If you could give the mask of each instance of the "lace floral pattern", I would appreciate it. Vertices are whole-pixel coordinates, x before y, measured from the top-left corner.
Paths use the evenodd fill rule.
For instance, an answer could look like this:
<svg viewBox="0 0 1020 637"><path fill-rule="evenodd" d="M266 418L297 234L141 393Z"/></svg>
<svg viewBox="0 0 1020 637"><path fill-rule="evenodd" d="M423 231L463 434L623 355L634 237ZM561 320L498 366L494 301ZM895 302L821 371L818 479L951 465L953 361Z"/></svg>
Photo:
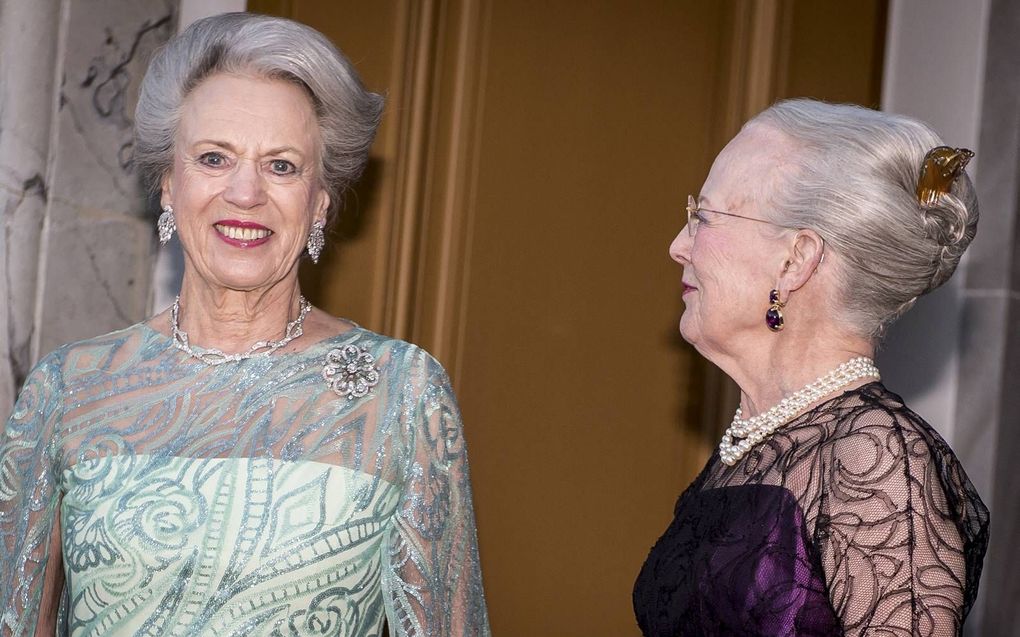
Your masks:
<svg viewBox="0 0 1020 637"><path fill-rule="evenodd" d="M929 637L958 635L975 598L988 538L988 512L948 445L934 430L878 383L871 383L820 405L786 426L730 468L713 456L700 475L677 501L674 520L649 554L634 588L634 609L644 635L651 637L675 637L691 635L792 636L868 635Z"/></svg>
<svg viewBox="0 0 1020 637"><path fill-rule="evenodd" d="M446 374L435 360L415 346L358 328L295 353L206 366L174 348L170 339L142 325L62 348L42 361L29 379L0 438L0 635L35 635L41 608L56 608L52 571L62 564L68 579L57 623L60 635L321 635L363 637L382 634L384 619L395 637L488 636L489 628L480 574L466 452L459 413ZM329 350L355 350L358 380L374 371L370 389L351 400L334 392L322 374Z"/></svg>

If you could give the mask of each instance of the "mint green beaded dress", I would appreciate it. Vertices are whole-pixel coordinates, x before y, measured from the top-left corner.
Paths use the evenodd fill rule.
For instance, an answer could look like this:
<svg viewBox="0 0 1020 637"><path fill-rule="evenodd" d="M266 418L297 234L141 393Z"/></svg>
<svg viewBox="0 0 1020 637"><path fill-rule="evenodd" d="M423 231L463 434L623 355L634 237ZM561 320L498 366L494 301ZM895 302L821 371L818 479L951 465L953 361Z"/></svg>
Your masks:
<svg viewBox="0 0 1020 637"><path fill-rule="evenodd" d="M0 441L0 635L34 635L48 569L62 563L65 584L57 618L58 635L168 635L240 637L316 635L366 637L384 634L384 620L393 636L486 636L489 630L480 573L466 452L458 409L446 375L438 363L420 348L358 328L310 346L307 350L209 366L176 349L169 338L142 324L101 337L65 346L43 359L27 380ZM49 549L59 539L60 557Z"/></svg>

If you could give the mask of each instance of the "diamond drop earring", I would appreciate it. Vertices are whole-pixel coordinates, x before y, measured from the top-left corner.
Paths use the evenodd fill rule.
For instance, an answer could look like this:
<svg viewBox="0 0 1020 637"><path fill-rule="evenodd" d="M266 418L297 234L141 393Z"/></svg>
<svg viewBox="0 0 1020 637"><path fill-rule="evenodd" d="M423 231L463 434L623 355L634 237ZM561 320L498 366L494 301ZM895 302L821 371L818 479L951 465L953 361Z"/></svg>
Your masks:
<svg viewBox="0 0 1020 637"><path fill-rule="evenodd" d="M313 263L318 263L321 253L325 243L324 232L325 224L321 221L316 221L313 224L307 240L306 249Z"/></svg>
<svg viewBox="0 0 1020 637"><path fill-rule="evenodd" d="M173 234L177 229L175 221L173 208L169 204L162 207L162 212L158 219L157 224L159 240L161 246L165 246L170 240Z"/></svg>

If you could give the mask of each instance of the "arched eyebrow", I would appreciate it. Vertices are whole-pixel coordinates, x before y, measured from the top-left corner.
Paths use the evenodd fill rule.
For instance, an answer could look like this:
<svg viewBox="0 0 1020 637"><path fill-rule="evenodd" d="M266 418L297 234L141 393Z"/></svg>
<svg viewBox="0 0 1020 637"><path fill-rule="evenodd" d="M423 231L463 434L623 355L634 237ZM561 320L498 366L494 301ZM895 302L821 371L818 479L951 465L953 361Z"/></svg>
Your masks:
<svg viewBox="0 0 1020 637"><path fill-rule="evenodd" d="M213 139L199 139L191 143L190 146L209 145L218 147L229 151L233 153L237 153L237 149L231 144L225 141Z"/></svg>
<svg viewBox="0 0 1020 637"><path fill-rule="evenodd" d="M197 146L205 144L221 148L235 154L240 154L237 148L229 142L215 139L202 139L194 141L192 146ZM274 147L262 153L263 156L279 155L289 153L297 156L303 159L305 156L303 152L294 146L286 146Z"/></svg>
<svg viewBox="0 0 1020 637"><path fill-rule="evenodd" d="M279 147L270 149L263 154L268 155L279 155L289 153L295 155L302 158L304 157L304 153L295 147L291 146L283 146Z"/></svg>
<svg viewBox="0 0 1020 637"><path fill-rule="evenodd" d="M724 214L732 214L725 210L718 208L711 203L709 199L708 199L699 195L695 197L695 202L697 205L697 211L714 212Z"/></svg>
<svg viewBox="0 0 1020 637"><path fill-rule="evenodd" d="M695 198L696 202L698 205L699 209L703 209L707 211L713 212L718 211L725 211L724 209L713 204L711 200L708 198L699 194Z"/></svg>

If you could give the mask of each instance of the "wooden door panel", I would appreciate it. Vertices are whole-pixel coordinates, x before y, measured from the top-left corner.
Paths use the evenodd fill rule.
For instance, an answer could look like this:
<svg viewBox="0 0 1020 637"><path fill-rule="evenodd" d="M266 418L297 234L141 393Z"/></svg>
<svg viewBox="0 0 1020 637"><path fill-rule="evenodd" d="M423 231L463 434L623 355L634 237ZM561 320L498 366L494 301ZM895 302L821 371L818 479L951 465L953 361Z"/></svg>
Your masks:
<svg viewBox="0 0 1020 637"><path fill-rule="evenodd" d="M744 119L790 91L871 103L885 3L875 1L859 12L785 0L711 2L667 0L372 0L251 0L250 8L292 17L324 31L351 57L371 89L387 93L388 106L369 170L324 262L303 274L303 285L311 298L330 311L427 347L446 364L457 388L467 429L486 589L494 634L544 637L638 635L630 606L630 588L648 550L671 518L673 502L709 455L733 403L732 389L679 338L680 268L667 258L667 245L683 224L686 195L699 189L712 158ZM830 53L828 66L817 61L824 30L871 34Z"/></svg>

